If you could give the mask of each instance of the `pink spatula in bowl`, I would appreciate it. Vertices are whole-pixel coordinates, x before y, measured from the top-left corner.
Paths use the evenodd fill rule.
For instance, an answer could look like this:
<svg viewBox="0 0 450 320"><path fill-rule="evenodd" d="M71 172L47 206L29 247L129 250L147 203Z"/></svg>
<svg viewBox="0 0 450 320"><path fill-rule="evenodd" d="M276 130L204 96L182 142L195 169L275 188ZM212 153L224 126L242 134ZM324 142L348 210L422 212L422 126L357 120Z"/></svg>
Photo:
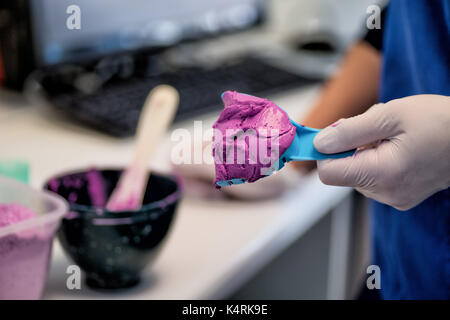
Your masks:
<svg viewBox="0 0 450 320"><path fill-rule="evenodd" d="M148 167L148 163L156 148L161 138L165 133L172 122L178 107L179 97L177 90L171 86L165 85L161 85L154 88L147 97L138 123L136 137L136 147L133 159L130 165L124 171L121 176L106 205L106 208L111 211L138 210L142 205L143 198L150 174Z"/></svg>

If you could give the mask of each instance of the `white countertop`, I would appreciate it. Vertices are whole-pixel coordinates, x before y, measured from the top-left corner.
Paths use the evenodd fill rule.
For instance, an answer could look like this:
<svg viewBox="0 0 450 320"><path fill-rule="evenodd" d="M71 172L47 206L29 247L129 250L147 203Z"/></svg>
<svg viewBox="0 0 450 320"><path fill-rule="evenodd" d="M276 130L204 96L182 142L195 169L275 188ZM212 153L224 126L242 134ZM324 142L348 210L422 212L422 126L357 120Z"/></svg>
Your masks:
<svg viewBox="0 0 450 320"><path fill-rule="evenodd" d="M230 294L302 234L338 203L350 193L351 189L331 187L322 185L314 172L304 180L302 184L275 200L259 201L202 200L186 197L181 201L175 221L162 250L154 263L145 270L141 283L134 288L110 292L90 290L83 282L81 290L67 290L66 285L66 267L71 264L62 251L59 243L55 241L51 268L47 286L44 295L45 299L196 299L223 298ZM31 167L31 184L39 188L47 178L64 170L94 166L125 165L130 158L133 145L131 139L118 139L78 126L55 114L54 110L46 107L30 106L20 99L0 92L0 160L21 159L28 161ZM295 119L310 107L318 92L318 87L314 86L304 89L291 91L282 95L271 97ZM159 152L152 161L153 167L160 171L167 171L169 167L169 133L161 145ZM182 127L192 130L193 120L175 124L174 128ZM218 113L203 116L206 126L213 122Z"/></svg>

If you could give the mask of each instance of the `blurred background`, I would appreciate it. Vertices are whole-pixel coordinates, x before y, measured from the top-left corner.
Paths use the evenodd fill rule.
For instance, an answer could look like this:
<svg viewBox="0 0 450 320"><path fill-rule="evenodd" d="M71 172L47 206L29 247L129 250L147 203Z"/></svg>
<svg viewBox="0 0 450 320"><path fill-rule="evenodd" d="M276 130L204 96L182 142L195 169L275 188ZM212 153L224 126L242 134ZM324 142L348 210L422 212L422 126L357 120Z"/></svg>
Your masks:
<svg viewBox="0 0 450 320"><path fill-rule="evenodd" d="M220 93L229 89L269 98L285 109L291 118L300 120L314 104L326 79L334 74L340 58L349 46L366 32L367 6L381 1L283 0L192 0L188 1L100 0L14 0L0 3L0 83L0 174L16 178L40 189L49 178L62 172L86 168L125 167L131 158L136 125L146 96L151 89L160 84L170 84L180 92L180 104L174 122L149 165L158 172L180 175L184 181L184 192L174 221L156 259L145 269L140 283L132 288L100 292L83 285L81 291L66 288L67 267L73 263L55 239L50 270L43 296L48 299L124 298L139 299L356 299L367 277L366 269L369 264L368 224L364 198L350 189L324 186L314 171L302 172L290 168L254 184L214 190L212 183L215 169L207 164L179 165L172 163L173 131L180 128L192 133L192 140L185 143L202 145L209 140L194 130L194 121L199 121L203 131L211 127L221 109Z"/></svg>

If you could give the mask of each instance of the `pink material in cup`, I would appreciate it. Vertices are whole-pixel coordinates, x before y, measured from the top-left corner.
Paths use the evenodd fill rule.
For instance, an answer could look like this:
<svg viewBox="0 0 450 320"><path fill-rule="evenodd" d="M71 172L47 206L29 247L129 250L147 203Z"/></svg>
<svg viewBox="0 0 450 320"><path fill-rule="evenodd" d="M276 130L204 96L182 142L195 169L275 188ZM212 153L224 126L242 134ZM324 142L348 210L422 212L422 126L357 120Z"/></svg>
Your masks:
<svg viewBox="0 0 450 320"><path fill-rule="evenodd" d="M62 199L46 192L41 192L14 180L0 177L0 300L33 299L39 299L43 292L47 276L53 239L62 217L67 211L67 205Z"/></svg>
<svg viewBox="0 0 450 320"><path fill-rule="evenodd" d="M37 234L29 230L27 230L0 238L0 299L36 299L40 297L46 277L53 233L47 233ZM25 207L14 203L12 204L0 204L0 227L2 227L36 217L36 213Z"/></svg>

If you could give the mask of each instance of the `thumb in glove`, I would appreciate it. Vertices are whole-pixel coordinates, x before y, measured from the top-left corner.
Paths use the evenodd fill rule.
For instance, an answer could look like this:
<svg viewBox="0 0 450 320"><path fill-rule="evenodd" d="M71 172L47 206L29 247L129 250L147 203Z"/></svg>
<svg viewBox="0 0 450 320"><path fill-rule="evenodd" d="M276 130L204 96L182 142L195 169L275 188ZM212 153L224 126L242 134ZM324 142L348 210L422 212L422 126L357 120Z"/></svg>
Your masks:
<svg viewBox="0 0 450 320"><path fill-rule="evenodd" d="M320 178L325 184L354 187L364 195L402 210L408 209L416 205L432 194L449 186L450 182L450 103L450 97L432 95L419 95L391 101L385 104L377 104L361 115L347 119L343 119L321 131L313 141L317 150L323 153L335 153L357 148L355 154L351 157L318 161L318 172Z"/></svg>

